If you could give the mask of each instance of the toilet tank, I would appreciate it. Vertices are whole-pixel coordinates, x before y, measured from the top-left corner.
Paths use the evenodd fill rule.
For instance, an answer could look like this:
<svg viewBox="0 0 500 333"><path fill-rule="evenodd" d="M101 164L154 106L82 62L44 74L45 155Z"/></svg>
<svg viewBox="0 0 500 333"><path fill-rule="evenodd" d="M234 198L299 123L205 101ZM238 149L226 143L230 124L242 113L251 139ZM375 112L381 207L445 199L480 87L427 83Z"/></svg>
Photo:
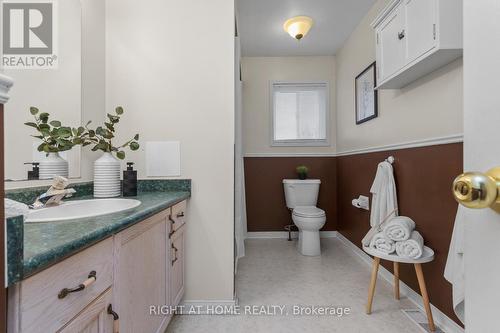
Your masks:
<svg viewBox="0 0 500 333"><path fill-rule="evenodd" d="M319 179L309 179L305 180L291 179L284 179L283 182L284 189L286 202L286 206L291 209L295 208L297 206L316 206L318 198L319 190L321 182Z"/></svg>

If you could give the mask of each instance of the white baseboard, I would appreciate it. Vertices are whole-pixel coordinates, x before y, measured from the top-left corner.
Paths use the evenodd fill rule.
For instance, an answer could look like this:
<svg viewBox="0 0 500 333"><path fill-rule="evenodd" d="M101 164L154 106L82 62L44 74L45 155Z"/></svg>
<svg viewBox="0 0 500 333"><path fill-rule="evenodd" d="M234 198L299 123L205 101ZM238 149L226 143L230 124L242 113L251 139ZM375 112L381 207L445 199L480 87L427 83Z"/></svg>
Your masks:
<svg viewBox="0 0 500 333"><path fill-rule="evenodd" d="M275 231L271 232L247 232L247 236L246 239L287 239L288 237L288 232L286 231ZM320 237L323 238L336 238L338 234L338 232L337 231L320 231ZM299 232L296 231L292 232L292 238L296 238L298 237L298 233Z"/></svg>
<svg viewBox="0 0 500 333"><path fill-rule="evenodd" d="M229 309L238 305L238 301L236 297L232 300L187 300L180 302L179 306L183 307L184 313L178 313L181 315L189 315L190 308L191 309L196 312L190 314L203 315L209 314L212 315L216 315L219 310L226 310L225 313L220 313L220 315L226 315L231 314Z"/></svg>
<svg viewBox="0 0 500 333"><path fill-rule="evenodd" d="M465 333L464 329L448 317L437 308L431 304L432 311L435 322L445 333ZM341 234L339 232L337 237L345 246L351 250L363 261L368 265L372 266L373 259L367 254L353 243ZM422 311L425 312L421 295L416 292L403 282L400 280L400 293L404 295ZM393 274L382 266L379 267L379 276L388 282L392 287L394 284L394 278Z"/></svg>

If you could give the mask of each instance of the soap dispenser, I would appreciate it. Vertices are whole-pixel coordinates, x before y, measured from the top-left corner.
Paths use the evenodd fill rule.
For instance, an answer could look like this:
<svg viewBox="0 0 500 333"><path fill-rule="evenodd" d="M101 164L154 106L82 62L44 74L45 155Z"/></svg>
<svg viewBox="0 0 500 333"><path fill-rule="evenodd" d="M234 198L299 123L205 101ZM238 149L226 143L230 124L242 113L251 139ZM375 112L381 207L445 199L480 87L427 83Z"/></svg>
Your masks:
<svg viewBox="0 0 500 333"><path fill-rule="evenodd" d="M123 185L122 187L123 191L123 195L124 197L131 196L137 196L137 171L133 169L134 162L127 162L127 168L123 173Z"/></svg>
<svg viewBox="0 0 500 333"><path fill-rule="evenodd" d="M41 163L35 162L30 162L26 163L23 164L27 165L32 165L32 170L28 171L27 175L27 179L30 180L38 180L39 178L39 164Z"/></svg>

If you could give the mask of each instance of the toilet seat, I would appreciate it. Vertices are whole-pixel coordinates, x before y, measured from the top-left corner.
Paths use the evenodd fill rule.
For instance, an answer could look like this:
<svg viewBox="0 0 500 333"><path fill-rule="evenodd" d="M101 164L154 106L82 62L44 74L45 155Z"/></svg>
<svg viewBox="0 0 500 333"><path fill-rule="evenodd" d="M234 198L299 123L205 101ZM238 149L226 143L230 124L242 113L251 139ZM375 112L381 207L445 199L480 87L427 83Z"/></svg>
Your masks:
<svg viewBox="0 0 500 333"><path fill-rule="evenodd" d="M293 215L298 217L311 218L325 217L326 215L325 211L315 206L298 206L293 209Z"/></svg>

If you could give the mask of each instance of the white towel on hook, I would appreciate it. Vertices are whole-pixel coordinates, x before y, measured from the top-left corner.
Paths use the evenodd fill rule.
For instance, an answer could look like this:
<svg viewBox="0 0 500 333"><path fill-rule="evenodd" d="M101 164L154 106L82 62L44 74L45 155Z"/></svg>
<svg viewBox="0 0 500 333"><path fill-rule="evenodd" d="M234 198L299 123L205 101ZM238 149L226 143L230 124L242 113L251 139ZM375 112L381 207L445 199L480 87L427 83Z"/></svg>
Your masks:
<svg viewBox="0 0 500 333"><path fill-rule="evenodd" d="M397 211L398 211L396 187L392 164L386 161L384 161L378 164L376 175L370 191L372 194L372 203L370 217L370 224L372 228L363 239L362 242L363 246L369 246L370 242L374 235L381 231L382 231L384 223L391 218L398 215Z"/></svg>
<svg viewBox="0 0 500 333"><path fill-rule="evenodd" d="M465 228L466 212L466 208L458 204L458 209L456 217L447 260L444 273L445 279L449 281L452 285L453 308L458 318L464 323L465 313L464 314L465 304L465 278L464 255Z"/></svg>

